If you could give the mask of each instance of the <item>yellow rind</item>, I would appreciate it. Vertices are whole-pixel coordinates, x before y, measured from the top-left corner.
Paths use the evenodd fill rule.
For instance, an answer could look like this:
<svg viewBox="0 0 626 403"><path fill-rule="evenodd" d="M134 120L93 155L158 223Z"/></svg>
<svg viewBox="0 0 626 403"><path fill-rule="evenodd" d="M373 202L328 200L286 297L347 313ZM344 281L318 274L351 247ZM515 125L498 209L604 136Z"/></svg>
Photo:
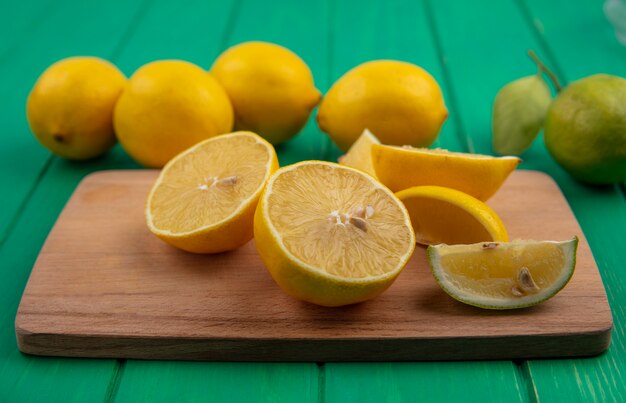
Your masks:
<svg viewBox="0 0 626 403"><path fill-rule="evenodd" d="M482 201L486 201L499 189L510 174L518 165L522 161L516 156L495 157L464 153L456 153L416 148L408 148L378 144L372 144L372 160L376 175L380 182L395 192L415 186L421 186L430 185L448 187L462 191Z"/></svg>

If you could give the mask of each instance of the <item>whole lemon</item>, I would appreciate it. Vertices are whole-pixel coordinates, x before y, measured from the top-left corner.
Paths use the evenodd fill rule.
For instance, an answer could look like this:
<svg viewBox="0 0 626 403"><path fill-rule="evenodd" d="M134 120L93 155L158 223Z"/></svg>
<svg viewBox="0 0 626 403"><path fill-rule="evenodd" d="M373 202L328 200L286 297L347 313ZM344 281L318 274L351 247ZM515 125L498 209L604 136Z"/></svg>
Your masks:
<svg viewBox="0 0 626 403"><path fill-rule="evenodd" d="M426 147L434 142L448 114L440 88L434 78L422 68L406 62L387 60L378 60L362 64L349 71L333 84L321 103L317 117L320 129L328 134L340 149L346 151L366 128L372 131L384 144Z"/></svg>
<svg viewBox="0 0 626 403"><path fill-rule="evenodd" d="M85 160L101 155L114 145L116 141L112 122L114 106L126 83L126 78L112 63L96 57L73 57L58 61L46 69L38 79L30 93L27 102L27 118L32 131L40 143L57 155L68 159Z"/></svg>
<svg viewBox="0 0 626 403"><path fill-rule="evenodd" d="M548 150L555 160L575 178L581 181L594 184L610 184L626 181L626 79L610 75L598 74L575 81L559 93L548 112L544 130L544 139Z"/></svg>
<svg viewBox="0 0 626 403"><path fill-rule="evenodd" d="M211 68L211 72L224 87L233 104L235 115L235 129L252 131L259 134L272 143L277 144L287 141L299 132L306 123L312 110L320 102L321 94L315 87L312 73L304 61L293 52L279 45L263 42L245 42L228 49L218 57Z"/></svg>
<svg viewBox="0 0 626 403"><path fill-rule="evenodd" d="M114 123L119 142L131 157L144 166L156 168L164 166L170 159L184 150L205 139L232 131L233 121L233 109L226 93L217 81L206 71L191 63L175 60L163 60L146 64L136 71L130 79L127 87L121 95L115 108Z"/></svg>

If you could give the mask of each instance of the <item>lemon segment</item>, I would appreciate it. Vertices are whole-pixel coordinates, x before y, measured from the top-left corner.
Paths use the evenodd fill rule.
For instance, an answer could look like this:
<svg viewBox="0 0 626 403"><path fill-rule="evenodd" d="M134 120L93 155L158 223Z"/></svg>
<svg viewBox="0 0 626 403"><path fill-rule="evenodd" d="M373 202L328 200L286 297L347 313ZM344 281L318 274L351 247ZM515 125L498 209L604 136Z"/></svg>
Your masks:
<svg viewBox="0 0 626 403"><path fill-rule="evenodd" d="M462 192L453 189L436 186L417 186L399 192L395 195L402 201L408 210L418 243L425 244L465 244L486 241L508 241L507 231L499 216L487 205L479 200Z"/></svg>
<svg viewBox="0 0 626 403"><path fill-rule="evenodd" d="M578 237L565 241L538 241L522 240L505 243L492 242L463 245L439 245L431 246L426 250L432 273L442 289L452 297L467 304L488 309L508 309L528 307L542 302L554 296L567 284L574 272Z"/></svg>
<svg viewBox="0 0 626 403"><path fill-rule="evenodd" d="M346 154L339 158L339 164L352 167L368 174L376 178L376 176L372 162L371 152L372 144L380 144L380 142L376 136L367 129L366 128L357 140L350 148Z"/></svg>
<svg viewBox="0 0 626 403"><path fill-rule="evenodd" d="M280 169L269 181L259 203L255 218L255 240L260 256L277 284L291 296L323 306L340 306L368 300L382 293L394 280L408 261L414 249L415 240L406 209L391 192L372 178L354 169L323 161L306 161Z"/></svg>
<svg viewBox="0 0 626 403"><path fill-rule="evenodd" d="M517 157L510 156L498 157L466 153L451 152L444 150L394 146L378 144L372 144L372 162L378 179L385 185L395 192L415 186L431 185L448 187L462 191L482 201L486 201L499 189L510 174L522 160Z"/></svg>
<svg viewBox="0 0 626 403"><path fill-rule="evenodd" d="M252 132L236 132L230 134L213 137L198 144L178 155L165 166L149 195L146 208L146 216L149 229L160 238L178 248L197 253L217 253L237 248L250 240L253 234L253 215L261 192L267 179L278 167L277 157L271 144Z"/></svg>

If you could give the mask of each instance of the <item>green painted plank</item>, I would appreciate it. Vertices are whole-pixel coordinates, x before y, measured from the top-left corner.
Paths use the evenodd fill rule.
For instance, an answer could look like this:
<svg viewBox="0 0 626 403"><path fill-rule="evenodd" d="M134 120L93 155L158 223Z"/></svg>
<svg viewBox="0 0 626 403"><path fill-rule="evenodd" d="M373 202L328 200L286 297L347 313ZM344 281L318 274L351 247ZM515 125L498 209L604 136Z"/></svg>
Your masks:
<svg viewBox="0 0 626 403"><path fill-rule="evenodd" d="M25 41L28 37L36 34L37 28L40 21L48 16L61 3L50 0L39 0L37 1L6 2L2 6L0 14L0 62L10 57L12 52L19 48L20 44Z"/></svg>
<svg viewBox="0 0 626 403"><path fill-rule="evenodd" d="M603 8L604 1L592 0L585 0L577 1L574 7L568 0L556 0L548 2L537 0L517 0L518 5L524 14L529 24L533 25L535 34L549 55L552 62L556 61L558 71L562 79L570 82L595 73L604 73L626 77L626 46L619 43L614 33L613 28L604 13Z"/></svg>
<svg viewBox="0 0 626 403"><path fill-rule="evenodd" d="M524 401L526 394L525 388L519 379L515 365L509 361L493 362L434 362L412 363L325 363L325 401L330 402L356 401L360 402L435 401ZM354 66L366 60L387 58L404 60L418 64L430 72L443 87L451 117L458 112L452 108L443 68L440 63L435 38L429 26L429 20L422 3L408 1L388 2L365 1L357 8L345 3L338 3L332 29L334 33L331 76L335 79ZM470 148L463 132L458 130L455 119L449 119L444 126L438 143L442 147L464 151ZM354 21L358 21L359 30L355 30Z"/></svg>
<svg viewBox="0 0 626 403"><path fill-rule="evenodd" d="M93 55L106 58L112 55L139 9L141 2L130 2L114 1L95 4L76 3L67 0L60 2L38 21L32 35L28 36L11 54L9 58L0 59L0 99L5 100L0 112L2 124L2 135L5 146L3 156L0 160L0 188L12 190L3 194L3 207L0 211L0 244L5 238L16 213L37 181L51 154L40 146L30 131L26 120L25 107L28 94L39 75L52 63L62 58L74 55ZM40 10L35 7L32 14L37 16Z"/></svg>
<svg viewBox="0 0 626 403"><path fill-rule="evenodd" d="M237 0L231 0L220 2L209 2L201 0L163 1L159 0L155 2L149 11L143 18L141 24L136 27L131 40L127 42L117 58L117 64L126 74L130 75L142 65L156 60L169 59L177 59L189 61L207 69L211 66L213 60L221 50L236 11Z"/></svg>
<svg viewBox="0 0 626 403"><path fill-rule="evenodd" d="M528 370L533 377L538 394L547 400L555 400L570 390L579 390L581 401L626 401L626 377L621 373L626 366L626 288L623 284L626 273L623 263L626 253L617 246L625 240L624 229L626 221L626 210L623 198L615 197L613 189L597 190L581 187L581 191L572 202L572 206L578 206L577 215L580 221L593 223L589 230L584 227L597 259L614 315L614 333L610 351L599 359L562 361L558 360L529 361ZM575 7L567 7L564 1L542 2L532 0L518 3L529 23L533 25L537 36L552 59L564 82L572 81L597 72L626 76L626 48L618 42L608 21L603 13L601 2L583 1ZM599 209L605 210L604 220L614 220L618 224L607 226L599 215ZM568 377L560 376L555 382L555 375L568 372ZM583 54L585 63L579 62Z"/></svg>
<svg viewBox="0 0 626 403"><path fill-rule="evenodd" d="M316 77L319 70L325 71L325 46L307 35L309 31L323 25L324 15L321 9L303 18L295 4L284 4L284 7L269 8L263 3L208 2L197 0L182 3L159 2L151 9L122 53L118 63L125 70L135 69L143 63L158 58L184 58L209 68L213 60L226 45L252 39L278 42L296 51L307 61L320 58L314 51L322 49L322 59L311 65ZM121 402L148 401L292 401L317 401L317 366L312 363L300 364L284 363L201 363L128 360L124 363L114 400ZM277 150L282 163L298 158L303 155L319 155L320 135L310 126L296 139ZM163 33L163 24L165 20L175 27ZM156 37L160 38L157 43L150 39Z"/></svg>
<svg viewBox="0 0 626 403"><path fill-rule="evenodd" d="M587 400L591 397L603 398L622 397L626 389L622 372L625 365L626 351L624 344L624 308L626 297L622 280L626 274L626 270L622 263L626 258L626 253L622 247L626 222L623 196L614 188L592 188L577 183L552 161L543 146L542 139L538 139L530 150L524 154L523 168L536 169L549 173L558 183L568 200L591 246L606 287L615 322L612 345L607 353L599 357L587 359L531 361L524 365L526 376L532 376L534 398L552 400ZM531 73L536 70L525 54L528 48L541 49L541 44L519 8L512 2L477 2L461 5L454 1L432 2L434 18L441 36L444 56L447 61L454 90L460 106L458 111L479 152L487 153L491 151L490 115L493 98L500 87L512 79ZM585 59L579 59L580 71L586 70ZM582 30L573 42L587 33L588 29ZM571 36L562 41L572 41ZM489 9L489 14L480 11Z"/></svg>
<svg viewBox="0 0 626 403"><path fill-rule="evenodd" d="M214 363L192 362L163 362L157 364L147 361L128 362L123 372L122 381L114 402L135 402L139 401L160 402L267 402L289 402L318 401L317 369L315 365L270 363L263 364L253 363Z"/></svg>
<svg viewBox="0 0 626 403"><path fill-rule="evenodd" d="M111 375L116 364L115 360L88 360L35 357L22 354L17 349L14 332L14 318L23 289L41 246L70 194L80 179L87 173L112 166L124 167L127 159L120 149L116 149L105 157L93 162L79 164L57 159L52 164L50 170L58 173L53 177L45 176L28 202L14 229L0 250L0 274L2 278L0 285L0 359L0 401L47 401L51 402L86 401L99 401L106 395Z"/></svg>
<svg viewBox="0 0 626 403"><path fill-rule="evenodd" d="M525 401L525 392L522 388L522 383L517 382L515 374L511 372L511 363L504 361L492 362L388 363L354 364L327 364L325 381L327 402L420 402L473 402L504 401L508 402Z"/></svg>

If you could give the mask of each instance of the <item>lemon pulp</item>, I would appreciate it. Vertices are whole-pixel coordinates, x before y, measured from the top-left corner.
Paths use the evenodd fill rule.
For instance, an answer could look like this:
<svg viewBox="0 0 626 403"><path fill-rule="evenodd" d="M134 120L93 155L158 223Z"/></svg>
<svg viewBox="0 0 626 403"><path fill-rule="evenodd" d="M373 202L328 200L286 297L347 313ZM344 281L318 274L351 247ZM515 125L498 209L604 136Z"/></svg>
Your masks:
<svg viewBox="0 0 626 403"><path fill-rule="evenodd" d="M178 155L165 166L149 194L146 207L146 216L148 227L158 237L176 247L195 253L216 253L234 249L248 242L253 236L254 212L266 181L278 167L278 161L272 145L252 132L236 132L211 138L202 142Z"/></svg>
<svg viewBox="0 0 626 403"><path fill-rule="evenodd" d="M213 147L205 147L196 149L165 172L162 180L162 184L152 196L153 212L153 223L158 228L165 228L174 233L183 233L220 222L233 214L239 207L265 180L266 171L258 168L267 165L269 155L265 146L252 137L243 137L236 139L216 138L213 143ZM224 152L223 147L227 147L230 151ZM245 158L240 157L245 154Z"/></svg>
<svg viewBox="0 0 626 403"><path fill-rule="evenodd" d="M341 306L365 301L376 297L391 285L411 257L415 246L415 238L407 211L400 201L386 188L370 176L355 169L321 161L305 161L278 170L269 180L259 201L254 220L254 232L256 247L263 262L275 281L287 294L302 300L325 306Z"/></svg>
<svg viewBox="0 0 626 403"><path fill-rule="evenodd" d="M356 279L383 275L396 269L406 258L407 246L413 239L413 234L406 225L406 213L397 202L390 201L390 193L381 186L376 186L371 179L363 175L355 175L353 170L336 166L319 164L300 166L298 170L284 172L273 182L268 201L268 211L270 219L284 246L294 257L321 271L334 276Z"/></svg>
<svg viewBox="0 0 626 403"><path fill-rule="evenodd" d="M371 152L372 144L380 144L380 141L366 128L361 135L353 145L350 148L346 154L339 158L339 164L352 167L368 174L376 178L376 176L372 161Z"/></svg>

